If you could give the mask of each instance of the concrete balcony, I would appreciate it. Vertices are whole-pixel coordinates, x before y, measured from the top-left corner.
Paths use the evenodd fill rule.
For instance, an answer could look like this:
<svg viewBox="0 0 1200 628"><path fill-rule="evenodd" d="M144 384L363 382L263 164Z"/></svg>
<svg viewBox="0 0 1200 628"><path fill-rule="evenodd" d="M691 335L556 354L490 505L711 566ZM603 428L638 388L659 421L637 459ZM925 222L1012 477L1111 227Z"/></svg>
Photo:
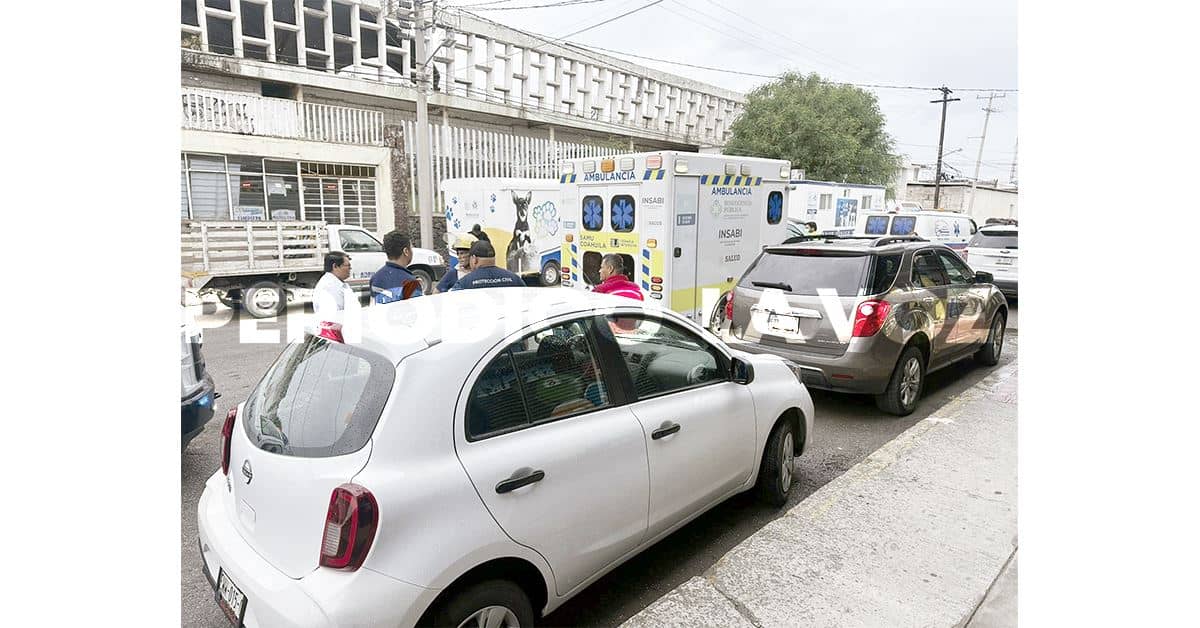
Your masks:
<svg viewBox="0 0 1200 628"><path fill-rule="evenodd" d="M184 87L181 96L183 129L296 139L318 142L378 146L383 146L383 113L378 111L301 102L285 99L270 98L247 93Z"/></svg>

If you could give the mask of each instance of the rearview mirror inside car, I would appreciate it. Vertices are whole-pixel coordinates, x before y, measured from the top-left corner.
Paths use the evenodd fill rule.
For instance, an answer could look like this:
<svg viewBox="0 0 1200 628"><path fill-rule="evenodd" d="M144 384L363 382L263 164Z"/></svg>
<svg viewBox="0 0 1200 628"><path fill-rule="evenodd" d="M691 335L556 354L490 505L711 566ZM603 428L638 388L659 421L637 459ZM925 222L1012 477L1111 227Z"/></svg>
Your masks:
<svg viewBox="0 0 1200 628"><path fill-rule="evenodd" d="M731 369L732 373L732 381L741 384L748 384L752 382L754 377L754 371L753 366L749 363L739 358L734 357L732 361Z"/></svg>
<svg viewBox="0 0 1200 628"><path fill-rule="evenodd" d="M988 272L982 271L976 271L975 276L975 283L993 283L994 279L993 274Z"/></svg>

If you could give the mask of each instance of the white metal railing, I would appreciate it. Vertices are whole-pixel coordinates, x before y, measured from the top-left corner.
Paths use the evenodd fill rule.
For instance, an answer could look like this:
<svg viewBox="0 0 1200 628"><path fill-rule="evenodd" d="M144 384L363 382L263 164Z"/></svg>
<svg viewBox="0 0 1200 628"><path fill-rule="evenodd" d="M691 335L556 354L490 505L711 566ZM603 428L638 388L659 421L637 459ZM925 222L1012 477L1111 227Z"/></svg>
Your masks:
<svg viewBox="0 0 1200 628"><path fill-rule="evenodd" d="M264 97L255 94L187 87L181 90L182 127L188 129L291 138L322 142L375 145L383 145L383 113L378 111L327 105Z"/></svg>

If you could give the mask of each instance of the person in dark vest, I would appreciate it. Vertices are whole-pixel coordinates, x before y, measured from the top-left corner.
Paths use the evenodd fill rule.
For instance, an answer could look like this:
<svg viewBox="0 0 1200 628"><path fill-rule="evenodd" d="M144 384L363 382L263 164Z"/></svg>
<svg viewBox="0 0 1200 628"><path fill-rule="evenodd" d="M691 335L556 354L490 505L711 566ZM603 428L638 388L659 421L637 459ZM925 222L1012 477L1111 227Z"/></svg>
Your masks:
<svg viewBox="0 0 1200 628"><path fill-rule="evenodd" d="M470 272L456 283L452 290L457 290L496 287L521 287L525 285L521 278L513 272L497 267L495 263L496 251L489 241L478 241L472 245L469 253L470 259Z"/></svg>

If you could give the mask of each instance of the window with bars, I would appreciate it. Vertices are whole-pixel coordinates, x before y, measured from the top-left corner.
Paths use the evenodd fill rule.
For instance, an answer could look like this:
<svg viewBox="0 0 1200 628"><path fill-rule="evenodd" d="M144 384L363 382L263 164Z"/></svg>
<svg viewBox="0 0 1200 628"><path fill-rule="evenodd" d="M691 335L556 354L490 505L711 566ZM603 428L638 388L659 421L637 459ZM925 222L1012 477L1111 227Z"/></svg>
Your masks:
<svg viewBox="0 0 1200 628"><path fill-rule="evenodd" d="M360 226L370 231L378 230L376 167L370 166L266 159L253 156L185 154L181 156L181 218L199 220L306 220Z"/></svg>

